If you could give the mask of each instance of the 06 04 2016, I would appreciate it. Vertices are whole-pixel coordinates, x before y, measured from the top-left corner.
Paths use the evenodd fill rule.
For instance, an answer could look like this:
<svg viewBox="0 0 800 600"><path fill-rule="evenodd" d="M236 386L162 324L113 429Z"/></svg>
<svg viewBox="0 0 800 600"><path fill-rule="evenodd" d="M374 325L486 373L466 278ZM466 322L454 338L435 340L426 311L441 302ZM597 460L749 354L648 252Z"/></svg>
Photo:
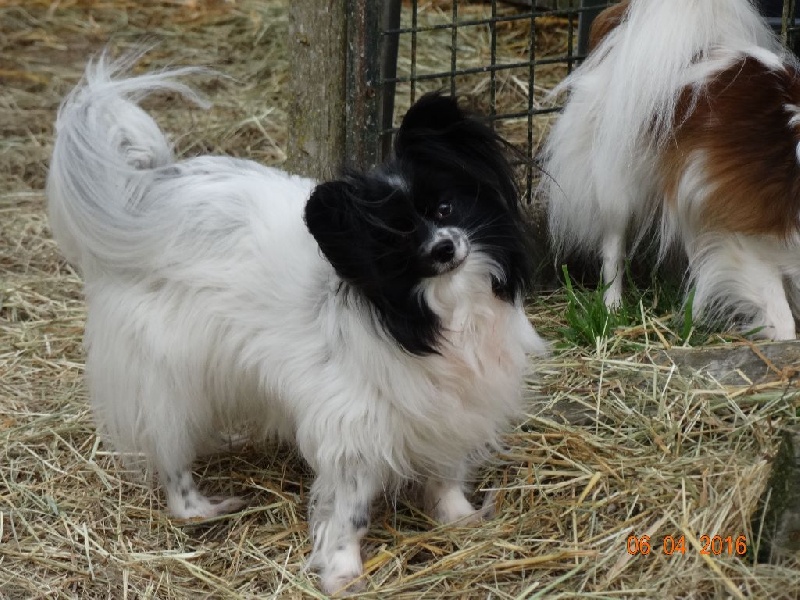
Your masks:
<svg viewBox="0 0 800 600"><path fill-rule="evenodd" d="M698 537L699 543L694 546L686 543L685 535L676 536L668 535L663 537L659 546L658 539L651 540L651 536L645 535L639 536L631 535L627 538L626 549L629 554L635 556L639 555L644 556L659 553L669 556L677 554L685 555L689 551L695 551L699 554L721 556L719 555L744 556L747 551L747 540L745 535L732 536L712 535L703 534Z"/></svg>

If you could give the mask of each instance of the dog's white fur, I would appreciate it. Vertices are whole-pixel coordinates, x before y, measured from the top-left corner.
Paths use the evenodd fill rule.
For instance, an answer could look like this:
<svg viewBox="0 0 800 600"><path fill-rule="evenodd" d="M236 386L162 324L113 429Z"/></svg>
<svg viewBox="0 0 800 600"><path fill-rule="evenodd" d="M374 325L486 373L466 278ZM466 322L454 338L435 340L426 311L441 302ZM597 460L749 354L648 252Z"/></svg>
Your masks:
<svg viewBox="0 0 800 600"><path fill-rule="evenodd" d="M690 262L688 285L697 287L693 303L695 317L711 319L741 317L745 329L763 327L762 336L779 339L795 338L795 327L781 279L786 278L788 287L797 287L798 238L740 235L733 232L705 231L696 218L706 202L713 201L717 183L708 179L702 152L693 156L680 180L674 209L665 205L664 181L660 167L663 151L672 144L680 100L686 89L694 90L694 102L704 94L704 85L745 56L752 56L770 69L780 69L788 58L774 35L749 0L631 0L624 20L606 36L585 62L554 91L571 93L562 115L554 125L543 153L543 167L547 174L539 190L548 201L550 233L558 255L575 253L601 256L606 305L613 309L621 303L625 253L635 248L649 232L658 232L657 244L661 259L675 245L682 246Z"/></svg>
<svg viewBox="0 0 800 600"><path fill-rule="evenodd" d="M315 183L250 161L205 156L175 163L167 139L135 102L153 90L173 90L198 100L193 91L175 80L186 70L115 80L116 67L102 59L88 67L85 79L60 109L48 187L51 228L66 257L84 275L88 316L85 338L90 393L100 428L122 453L144 453L164 483L170 512L179 518L208 517L233 510L242 504L238 499L210 499L199 493L191 474L192 461L224 432L247 426L254 438L279 437L294 442L317 475L311 490L312 565L321 572L323 590L332 592L354 582L362 573L359 541L366 529L369 504L376 495L408 480L424 480L428 505L436 517L448 522L477 516L461 489L470 466L521 411L520 384L528 363L526 353L546 350L520 305L500 301L493 295L489 274L498 268L473 251L462 267L445 276L433 278L421 290L447 331L441 354L415 357L390 340L366 303L344 286L304 225L303 209Z"/></svg>

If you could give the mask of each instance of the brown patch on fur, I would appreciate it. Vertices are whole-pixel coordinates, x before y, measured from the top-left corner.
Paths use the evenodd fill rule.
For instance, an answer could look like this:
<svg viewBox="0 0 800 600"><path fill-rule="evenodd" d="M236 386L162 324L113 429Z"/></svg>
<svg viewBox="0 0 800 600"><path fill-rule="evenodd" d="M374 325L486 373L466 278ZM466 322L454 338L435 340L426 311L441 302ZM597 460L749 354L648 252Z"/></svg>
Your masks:
<svg viewBox="0 0 800 600"><path fill-rule="evenodd" d="M629 0L624 0L618 4L609 7L603 10L593 21L590 30L588 41L587 51L591 52L604 40L606 36L618 26L624 19L628 10Z"/></svg>
<svg viewBox="0 0 800 600"><path fill-rule="evenodd" d="M745 57L714 77L696 97L689 89L683 94L676 117L677 126L674 136L664 150L661 166L667 201L674 203L680 180L695 151L703 152L707 178L714 191L704 200L700 215L703 229L748 234L768 234L785 237L800 229L800 166L796 149L800 141L800 125L790 126L789 121L795 114L784 107L788 104L800 106L800 73L791 64L774 71L755 58Z"/></svg>

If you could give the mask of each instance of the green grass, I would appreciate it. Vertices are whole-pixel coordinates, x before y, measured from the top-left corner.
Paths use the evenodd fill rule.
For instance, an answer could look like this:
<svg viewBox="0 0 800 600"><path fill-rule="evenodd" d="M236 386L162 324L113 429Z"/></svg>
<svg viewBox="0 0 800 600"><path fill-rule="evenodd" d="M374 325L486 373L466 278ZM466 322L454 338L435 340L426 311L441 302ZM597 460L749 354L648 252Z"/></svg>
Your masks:
<svg viewBox="0 0 800 600"><path fill-rule="evenodd" d="M605 305L603 296L607 286L600 285L594 290L576 287L571 278L566 265L562 265L562 269L567 297L567 305L565 315L567 325L561 332L566 341L577 346L594 346L598 338L605 338L610 336L619 326L631 324L633 319L630 308L625 300L618 310L610 311Z"/></svg>
<svg viewBox="0 0 800 600"><path fill-rule="evenodd" d="M635 342L639 330L644 337L653 327L653 323L658 323L660 336L673 345L702 345L708 342L712 334L708 329L697 324L692 315L694 290L690 291L684 302L680 285L660 277L655 271L647 288L640 288L635 285L627 268L627 282L620 306L612 310L606 307L603 297L608 285L599 285L593 289L583 287L573 281L565 264L562 268L567 303L564 317L567 325L560 330L561 337L567 344L584 347L594 347L601 341L619 334L621 329L634 332L628 337Z"/></svg>

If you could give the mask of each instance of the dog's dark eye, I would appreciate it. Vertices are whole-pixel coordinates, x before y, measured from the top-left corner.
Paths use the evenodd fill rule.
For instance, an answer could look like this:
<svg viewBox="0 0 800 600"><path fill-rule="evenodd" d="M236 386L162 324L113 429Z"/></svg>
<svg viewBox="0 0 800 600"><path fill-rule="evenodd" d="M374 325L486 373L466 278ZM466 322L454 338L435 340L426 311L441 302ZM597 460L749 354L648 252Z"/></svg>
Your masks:
<svg viewBox="0 0 800 600"><path fill-rule="evenodd" d="M448 217L452 212L452 204L448 202L441 202L438 206L434 214L435 220L442 220Z"/></svg>

